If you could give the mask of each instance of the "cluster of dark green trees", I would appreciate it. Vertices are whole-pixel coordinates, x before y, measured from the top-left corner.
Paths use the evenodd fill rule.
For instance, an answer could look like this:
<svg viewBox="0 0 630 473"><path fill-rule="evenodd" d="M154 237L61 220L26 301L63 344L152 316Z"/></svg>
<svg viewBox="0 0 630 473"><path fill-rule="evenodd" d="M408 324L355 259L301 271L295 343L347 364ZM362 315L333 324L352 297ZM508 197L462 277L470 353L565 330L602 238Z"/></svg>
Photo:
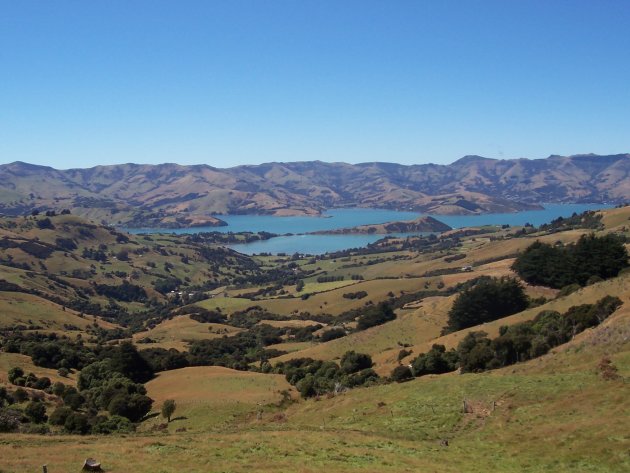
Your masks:
<svg viewBox="0 0 630 473"><path fill-rule="evenodd" d="M470 286L464 289L456 299L448 315L448 323L442 333L449 333L502 318L528 308L529 302L521 284L517 280L508 277L496 278L483 277L471 282Z"/></svg>
<svg viewBox="0 0 630 473"><path fill-rule="evenodd" d="M280 363L275 366L274 372L285 375L288 382L296 387L300 394L305 398L338 392L355 387L377 383L380 377L372 370L373 363L370 355L348 351L341 357L340 364L330 361L314 360L310 358L299 358Z"/></svg>
<svg viewBox="0 0 630 473"><path fill-rule="evenodd" d="M513 269L524 280L533 285L541 285L559 289L572 284L587 285L588 283L617 276L621 270L629 266L628 261L628 253L620 238L612 234L599 237L592 234L583 236L574 244L564 246L560 243L551 245L537 241L528 247L516 260L513 265Z"/></svg>
<svg viewBox="0 0 630 473"><path fill-rule="evenodd" d="M153 376L153 371L147 362L130 343L124 343L116 347L109 348L100 359L85 366L79 374L77 387L65 385L61 382L51 383L48 378L38 378L31 374L25 376L21 368L12 368L8 380L16 385L31 387L57 397L61 404L47 417L43 393L39 395L36 391L29 392L20 387L11 395L4 389L0 403L0 430L9 431L21 430L47 432L46 421L49 425L60 426L68 433L84 434L89 433L105 434L115 432L128 432L134 430L134 424L146 416L150 410L153 402L146 394L146 390L143 384ZM18 405L31 399L29 403L22 407Z"/></svg>
<svg viewBox="0 0 630 473"><path fill-rule="evenodd" d="M118 285L96 284L94 288L97 294L120 301L129 302L143 302L147 300L147 294L144 288L140 286L132 284L125 280L122 284Z"/></svg>
<svg viewBox="0 0 630 473"><path fill-rule="evenodd" d="M484 332L475 332L467 335L458 346L458 352L460 360L460 366L463 372L477 372L501 367L524 361L544 355L553 348L569 341L577 334L591 327L597 326L612 314L622 303L618 297L606 296L594 304L586 304L572 307L564 314L554 311L542 311L533 320L501 328L499 337L490 340Z"/></svg>
<svg viewBox="0 0 630 473"><path fill-rule="evenodd" d="M554 311L542 311L532 320L508 326L501 327L499 336L493 339L488 338L486 332L471 332L461 341L457 348L447 351L443 345L434 345L429 352L421 354L412 361L411 366L399 366L390 374L393 381L402 381L415 376L422 376L428 374L441 374L461 368L462 372L478 372L507 366L544 355L553 348L569 341L580 332L600 324L610 316L622 303L618 297L606 296L594 304L586 304L572 307L564 314Z"/></svg>
<svg viewBox="0 0 630 473"><path fill-rule="evenodd" d="M361 299L368 296L368 293L365 291L356 291L358 292L344 293L343 296L344 298L353 300L354 299Z"/></svg>

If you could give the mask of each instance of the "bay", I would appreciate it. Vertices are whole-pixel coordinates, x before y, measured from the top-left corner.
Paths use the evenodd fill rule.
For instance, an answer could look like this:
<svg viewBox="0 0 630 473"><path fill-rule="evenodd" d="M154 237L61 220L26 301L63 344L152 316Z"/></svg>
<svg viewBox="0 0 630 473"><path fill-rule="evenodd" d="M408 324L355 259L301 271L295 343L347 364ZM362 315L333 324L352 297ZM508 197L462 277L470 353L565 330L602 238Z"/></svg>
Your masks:
<svg viewBox="0 0 630 473"><path fill-rule="evenodd" d="M414 212L377 209L354 208L350 209L330 209L320 217L281 217L254 215L224 215L218 216L229 225L222 227L202 227L168 230L154 228L132 229L131 233L167 233L186 234L217 231L222 232L257 232L262 231L284 235L288 233L294 234L246 244L232 245L232 248L246 254L270 253L275 254L282 253L291 254L295 253L318 254L365 246L376 241L386 235L305 235L305 233L396 221L412 220L422 215ZM589 210L596 210L611 207L606 204L543 204L545 209L512 213L496 213L476 215L430 215L454 228L489 225L501 225L520 226L528 223L537 226L551 221L559 217L566 217Z"/></svg>

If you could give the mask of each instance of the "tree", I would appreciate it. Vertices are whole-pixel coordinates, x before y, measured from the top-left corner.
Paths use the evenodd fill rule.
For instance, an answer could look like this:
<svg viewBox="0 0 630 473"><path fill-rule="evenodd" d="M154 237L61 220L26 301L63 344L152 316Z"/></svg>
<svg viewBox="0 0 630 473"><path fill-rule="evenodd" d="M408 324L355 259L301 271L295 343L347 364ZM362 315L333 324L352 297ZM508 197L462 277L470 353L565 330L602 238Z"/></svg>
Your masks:
<svg viewBox="0 0 630 473"><path fill-rule="evenodd" d="M24 389L20 387L13 393L15 400L19 403L23 402L29 399L29 395L27 391Z"/></svg>
<svg viewBox="0 0 630 473"><path fill-rule="evenodd" d="M162 417L166 418L168 423L170 423L171 419L171 417L175 411L176 409L176 405L175 401L171 399L166 399L168 400L165 400L162 406L161 413Z"/></svg>
<svg viewBox="0 0 630 473"><path fill-rule="evenodd" d="M364 330L374 326L383 324L396 318L396 316L389 304L385 303L381 303L376 307L370 309L358 318L357 323L357 330Z"/></svg>
<svg viewBox="0 0 630 473"><path fill-rule="evenodd" d="M46 218L38 220L37 223L38 228L43 229L54 229L55 227L50 219L51 218L46 217Z"/></svg>
<svg viewBox="0 0 630 473"><path fill-rule="evenodd" d="M398 365L392 372L390 376L391 381L396 382L401 382L406 381L413 378L413 374L411 370L408 366L404 365Z"/></svg>
<svg viewBox="0 0 630 473"><path fill-rule="evenodd" d="M479 281L471 288L467 289L458 296L448 314L448 324L444 331L446 333L452 332L502 318L521 311L528 307L528 300L520 283L516 279L503 277L499 279L495 278L484 278Z"/></svg>
<svg viewBox="0 0 630 473"><path fill-rule="evenodd" d="M421 354L412 361L413 374L418 377L429 374L440 374L450 372L455 370L459 361L459 356L457 352L453 350L447 352L444 345L434 344L429 352Z"/></svg>
<svg viewBox="0 0 630 473"><path fill-rule="evenodd" d="M558 245L553 246L538 241L529 246L515 261L512 267L519 276L530 284L541 285L559 289L572 284L586 285L589 281L595 281L599 278L605 279L617 276L621 269L628 267L628 253L621 240L616 235L607 235L599 237L591 234L584 235L573 245L564 246Z"/></svg>
<svg viewBox="0 0 630 473"><path fill-rule="evenodd" d="M153 377L153 372L146 360L142 357L131 343L125 342L120 345L114 352L110 361L110 366L112 370L120 373L137 383L143 383L149 380Z"/></svg>
<svg viewBox="0 0 630 473"><path fill-rule="evenodd" d="M116 255L116 258L120 261L128 261L129 259L129 254L127 250L125 249L121 249L123 250L118 251Z"/></svg>
<svg viewBox="0 0 630 473"><path fill-rule="evenodd" d="M347 374L355 373L362 370L367 369L372 367L373 363L371 357L367 354L357 353L354 351L347 351L342 357L340 365L342 371Z"/></svg>
<svg viewBox="0 0 630 473"><path fill-rule="evenodd" d="M145 395L139 394L138 393L129 395L120 393L112 399L108 406L109 413L113 415L119 415L127 418L133 422L139 421L150 411L153 400Z"/></svg>
<svg viewBox="0 0 630 473"><path fill-rule="evenodd" d="M79 434L83 435L89 433L90 427L87 416L79 413L73 412L66 419L64 423L64 428L68 433L72 433Z"/></svg>
<svg viewBox="0 0 630 473"><path fill-rule="evenodd" d="M458 346L458 350L460 357L460 366L463 372L477 372L484 371L487 367L488 363L494 358L494 352L491 347L491 342L487 337L486 332L472 332L467 334Z"/></svg>
<svg viewBox="0 0 630 473"><path fill-rule="evenodd" d="M61 426L64 425L67 419L73 412L69 407L64 406L60 406L53 411L49 417L48 422L52 425L57 425Z"/></svg>
<svg viewBox="0 0 630 473"><path fill-rule="evenodd" d="M24 411L26 415L32 422L37 423L42 423L47 419L45 406L42 402L38 401L30 401L27 405Z"/></svg>
<svg viewBox="0 0 630 473"><path fill-rule="evenodd" d="M97 416L94 420L92 427L92 433L100 434L123 433L129 433L135 430L134 424L128 419L124 417L114 415L110 417L102 416Z"/></svg>
<svg viewBox="0 0 630 473"><path fill-rule="evenodd" d="M24 376L24 370L19 367L14 367L9 370L8 375L8 379L10 383L14 384L16 379L20 378Z"/></svg>

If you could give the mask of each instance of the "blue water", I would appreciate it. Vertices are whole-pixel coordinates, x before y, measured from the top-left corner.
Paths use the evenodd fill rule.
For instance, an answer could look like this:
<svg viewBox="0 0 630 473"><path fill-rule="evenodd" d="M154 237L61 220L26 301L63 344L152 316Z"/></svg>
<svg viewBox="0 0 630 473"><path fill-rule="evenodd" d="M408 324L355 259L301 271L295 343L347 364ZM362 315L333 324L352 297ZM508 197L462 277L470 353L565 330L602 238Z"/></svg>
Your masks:
<svg viewBox="0 0 630 473"><path fill-rule="evenodd" d="M234 215L218 216L229 225L222 227L201 227L171 230L169 232L181 234L217 231L222 232L264 231L277 234L298 234L364 225L414 219L422 214L412 212L374 209L335 209L327 211L322 217L281 217L250 215ZM274 254L281 253L291 254L296 253L319 254L351 248L362 247L384 237L384 235L293 235L278 237L269 240L231 246L236 250L248 254L265 252ZM432 216L454 228L488 225L504 225L519 226L528 223L537 226L549 222L558 217L566 217L589 210L594 210L611 207L605 204L544 204L545 210L526 211L514 213L461 216L434 215ZM152 233L165 232L164 229L147 229L133 229L132 233Z"/></svg>
<svg viewBox="0 0 630 473"><path fill-rule="evenodd" d="M222 215L216 216L226 222L229 226L217 227L201 227L167 230L166 232L181 234L208 232L255 232L264 231L283 235L289 233L306 233L350 227L367 224L374 224L404 220L413 220L421 214L412 212L357 208L355 209L336 209L328 211L320 217L305 216L293 217L279 217L259 215ZM165 229L143 228L130 230L131 233L150 233L165 232Z"/></svg>

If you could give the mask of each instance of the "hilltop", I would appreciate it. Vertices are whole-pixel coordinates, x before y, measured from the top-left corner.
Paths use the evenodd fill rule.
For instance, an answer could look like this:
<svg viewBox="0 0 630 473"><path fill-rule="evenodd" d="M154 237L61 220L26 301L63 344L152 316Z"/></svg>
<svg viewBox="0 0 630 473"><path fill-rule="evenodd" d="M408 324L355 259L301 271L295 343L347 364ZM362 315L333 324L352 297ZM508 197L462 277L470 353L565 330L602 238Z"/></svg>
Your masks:
<svg viewBox="0 0 630 473"><path fill-rule="evenodd" d="M609 156L581 155L531 160L525 159L497 160L474 156L467 156L449 165L426 164L409 166L387 163L371 163L355 164L314 162L272 163L223 169L206 165L183 166L175 164L146 165L128 164L79 169L61 170L18 162L0 166L0 211L8 215L24 215L35 209L70 209L73 213L110 224L138 227L148 226L177 227L223 224L217 214L319 215L325 209L340 207L366 207L409 210L435 214L468 214L536 209L543 202L623 202L630 199L630 154Z"/></svg>
<svg viewBox="0 0 630 473"><path fill-rule="evenodd" d="M402 233L435 232L442 232L452 230L451 227L430 216L425 216L409 221L388 222L381 224L374 224L362 225L354 227L314 232L312 234L379 234Z"/></svg>

